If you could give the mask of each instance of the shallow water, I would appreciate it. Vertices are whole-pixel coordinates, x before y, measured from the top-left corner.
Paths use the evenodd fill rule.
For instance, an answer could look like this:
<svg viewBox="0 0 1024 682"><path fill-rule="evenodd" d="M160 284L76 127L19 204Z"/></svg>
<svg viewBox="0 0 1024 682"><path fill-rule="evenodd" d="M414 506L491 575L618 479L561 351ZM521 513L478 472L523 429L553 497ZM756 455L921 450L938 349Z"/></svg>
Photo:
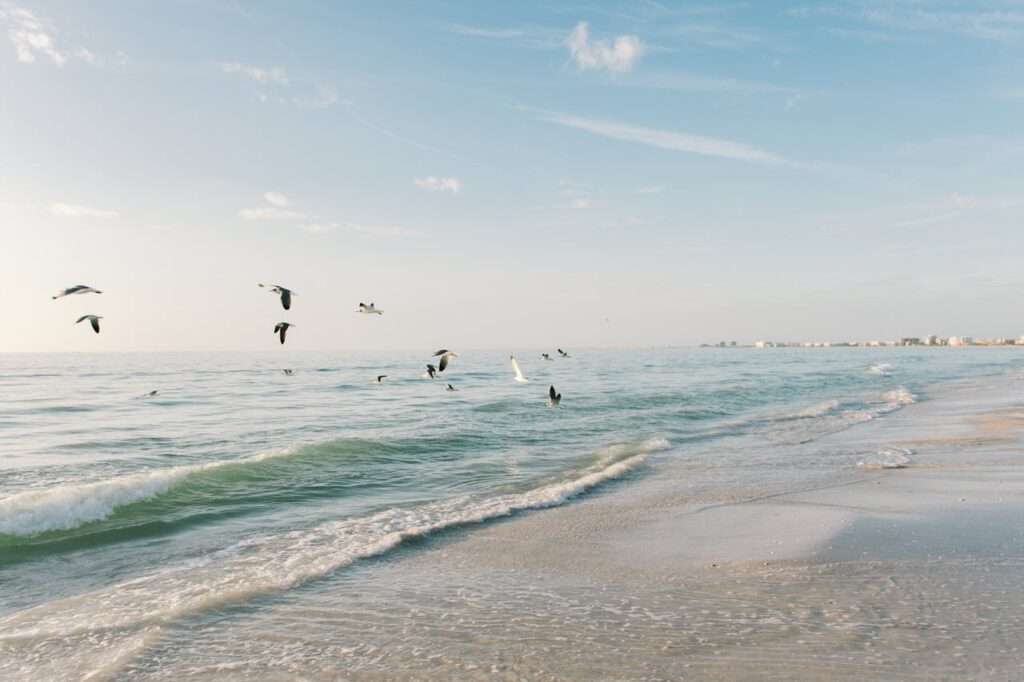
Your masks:
<svg viewBox="0 0 1024 682"><path fill-rule="evenodd" d="M6 679L78 679L84 670L145 677L159 673L181 628L216 631L232 642L258 621L265 636L275 600L360 589L391 561L432 549L419 540L431 534L471 532L474 524L559 505L607 487L657 479L669 467L691 467L703 486L726 498L731 490L784 490L850 475L867 467L914 466L912 449L839 447L822 437L896 414L909 403L928 400L947 386L1020 371L1024 362L1020 349L933 349L574 351L572 358L543 361L538 352L516 354L531 384L515 384L507 352L462 352L439 381L421 378L427 358L409 354L0 355L0 612L0 674ZM280 630L313 631L335 617L304 608L305 625L281 624ZM297 674L324 669L304 654L282 669ZM400 614L417 607L404 599L375 607ZM545 405L549 383L564 395L559 409ZM262 655L241 643L231 658ZM344 651L345 641L330 640L323 650Z"/></svg>

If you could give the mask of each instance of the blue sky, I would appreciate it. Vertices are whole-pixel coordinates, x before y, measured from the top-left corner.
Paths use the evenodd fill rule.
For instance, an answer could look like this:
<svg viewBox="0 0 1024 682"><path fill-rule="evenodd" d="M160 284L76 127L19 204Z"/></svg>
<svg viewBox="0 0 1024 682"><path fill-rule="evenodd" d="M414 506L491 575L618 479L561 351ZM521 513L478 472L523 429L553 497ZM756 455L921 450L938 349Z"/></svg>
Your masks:
<svg viewBox="0 0 1024 682"><path fill-rule="evenodd" d="M5 293L5 330L0 350L274 349L276 321L293 321L289 349L600 346L686 344L725 340L887 338L910 334L1020 335L1019 317L1024 213L1024 2L1012 0L851 0L835 2L424 3L56 2L0 2L0 286ZM255 286L258 280L284 284L299 293L289 314ZM102 296L49 300L58 289L83 282L105 290ZM84 312L105 316L101 336L71 323ZM368 320L351 312L360 300L374 300L386 315Z"/></svg>

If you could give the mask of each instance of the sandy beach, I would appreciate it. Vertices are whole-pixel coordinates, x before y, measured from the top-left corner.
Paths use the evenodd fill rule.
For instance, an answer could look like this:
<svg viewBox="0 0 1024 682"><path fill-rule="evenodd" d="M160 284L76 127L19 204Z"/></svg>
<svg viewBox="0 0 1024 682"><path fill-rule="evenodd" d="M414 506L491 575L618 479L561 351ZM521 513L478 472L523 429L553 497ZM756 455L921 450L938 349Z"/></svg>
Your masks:
<svg viewBox="0 0 1024 682"><path fill-rule="evenodd" d="M800 491L727 500L687 496L662 478L611 486L572 505L519 516L470 531L432 537L353 572L331 591L292 595L251 625L245 649L278 651L280 664L265 667L266 674L288 680L288 658L323 661L311 679L760 679L799 680L1018 679L1024 672L1024 595L1019 588L1024 559L1024 471L1018 466L1024 411L1014 393L1020 380L1010 379L999 389L960 388L947 396L835 436L850 443L887 443L913 453L906 468L859 470L845 480ZM192 672L221 679L246 658L236 649L226 662L214 628L203 632L207 644L193 651ZM342 651L317 635L346 629L348 645ZM296 626L278 630L270 642L262 636L267 619Z"/></svg>

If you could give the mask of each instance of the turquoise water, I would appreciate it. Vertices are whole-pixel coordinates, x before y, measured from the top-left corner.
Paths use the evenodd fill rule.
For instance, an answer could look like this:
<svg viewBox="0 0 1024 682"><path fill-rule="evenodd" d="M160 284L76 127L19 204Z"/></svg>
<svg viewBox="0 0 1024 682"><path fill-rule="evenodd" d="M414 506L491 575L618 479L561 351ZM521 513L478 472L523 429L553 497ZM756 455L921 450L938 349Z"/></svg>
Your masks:
<svg viewBox="0 0 1024 682"><path fill-rule="evenodd" d="M331 579L361 560L371 561L432 532L471 532L475 524L570 502L575 497L658 477L664 467L682 462L714 468L713 484L725 490L761 485L800 486L810 477L843 476L861 466L903 465L910 453L854 452L818 444L819 438L896 412L912 402L926 400L946 383L1024 369L1024 351L1012 349L673 349L636 351L572 350L572 358L544 361L538 351L516 353L530 384L516 384L506 351L463 351L438 381L422 377L429 354L236 354L0 355L0 616L0 677L28 679L61 676L46 666L56 657L86 666L145 657L152 629L237 606L258 607L262 598ZM564 395L560 407L549 408L545 396L551 383Z"/></svg>

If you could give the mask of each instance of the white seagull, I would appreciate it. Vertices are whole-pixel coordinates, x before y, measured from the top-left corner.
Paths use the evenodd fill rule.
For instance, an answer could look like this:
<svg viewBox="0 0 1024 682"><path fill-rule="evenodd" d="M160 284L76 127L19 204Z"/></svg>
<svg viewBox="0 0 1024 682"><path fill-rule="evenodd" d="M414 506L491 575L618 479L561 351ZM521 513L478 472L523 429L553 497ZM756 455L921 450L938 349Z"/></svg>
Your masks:
<svg viewBox="0 0 1024 682"><path fill-rule="evenodd" d="M548 403L550 407L555 407L559 405L562 397L560 393L557 393L553 385L551 385L549 389L549 399Z"/></svg>
<svg viewBox="0 0 1024 682"><path fill-rule="evenodd" d="M434 379L436 375L437 371L436 367L432 364L426 364L426 373L423 378L427 378Z"/></svg>
<svg viewBox="0 0 1024 682"><path fill-rule="evenodd" d="M457 353L446 349L442 349L435 352L433 356L440 358L438 368L438 372L443 372L448 365L450 359L453 358L458 357Z"/></svg>
<svg viewBox="0 0 1024 682"><path fill-rule="evenodd" d="M100 328L99 321L103 317L89 314L88 314L82 316L76 320L76 324L83 322L81 321L89 320L92 327L96 334L100 333Z"/></svg>
<svg viewBox="0 0 1024 682"><path fill-rule="evenodd" d="M519 383L528 383L529 380L524 376L522 372L514 355L511 355L510 358L513 369L515 373L515 381Z"/></svg>
<svg viewBox="0 0 1024 682"><path fill-rule="evenodd" d="M367 305L366 303L360 302L356 312L366 314L373 314L382 315L384 311L376 309L375 304L372 302Z"/></svg>
<svg viewBox="0 0 1024 682"><path fill-rule="evenodd" d="M285 368L281 371L287 376L293 376L294 372L291 368Z"/></svg>
<svg viewBox="0 0 1024 682"><path fill-rule="evenodd" d="M572 357L567 353L567 352L560 348L558 348L557 351L561 357L566 358Z"/></svg>
<svg viewBox="0 0 1024 682"><path fill-rule="evenodd" d="M258 286L262 288L268 288L271 293L279 294L282 305L285 310L290 310L292 296L297 295L291 290L280 285L265 285L262 283L258 283Z"/></svg>
<svg viewBox="0 0 1024 682"><path fill-rule="evenodd" d="M446 390L449 391L454 391L458 390L451 384L449 382L446 386Z"/></svg>
<svg viewBox="0 0 1024 682"><path fill-rule="evenodd" d="M280 322L275 325L274 332L275 333L279 334L281 344L285 344L286 333L288 329L296 325L286 322Z"/></svg>
<svg viewBox="0 0 1024 682"><path fill-rule="evenodd" d="M541 355L544 360L548 360L548 361L552 360L552 359L548 353L542 353Z"/></svg>
<svg viewBox="0 0 1024 682"><path fill-rule="evenodd" d="M101 291L89 286L83 285L77 285L62 290L56 295L52 296L53 300L63 297L71 295L92 293L101 294Z"/></svg>
<svg viewBox="0 0 1024 682"><path fill-rule="evenodd" d="M377 384L378 383L382 383L383 379L387 378L388 375L378 375L376 379Z"/></svg>

